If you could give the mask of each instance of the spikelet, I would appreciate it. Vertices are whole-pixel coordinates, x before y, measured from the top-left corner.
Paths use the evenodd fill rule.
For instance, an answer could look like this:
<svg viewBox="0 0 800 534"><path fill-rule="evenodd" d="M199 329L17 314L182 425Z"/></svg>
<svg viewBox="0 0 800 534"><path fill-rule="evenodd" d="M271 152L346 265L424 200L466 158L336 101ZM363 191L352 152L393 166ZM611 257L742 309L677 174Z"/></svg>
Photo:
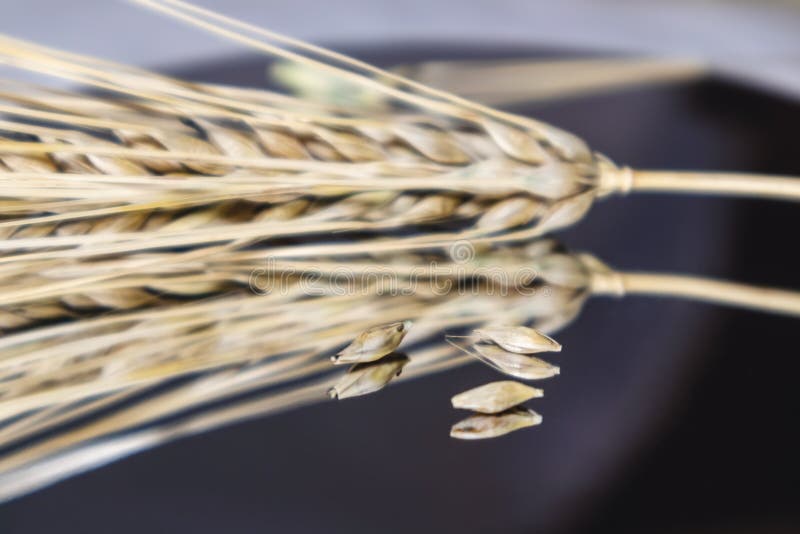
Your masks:
<svg viewBox="0 0 800 534"><path fill-rule="evenodd" d="M482 341L494 343L507 351L522 354L531 354L543 352L560 352L562 347L559 343L550 337L532 328L521 326L491 326L474 330L473 333Z"/></svg>
<svg viewBox="0 0 800 534"><path fill-rule="evenodd" d="M334 364L349 364L375 361L392 352L399 346L412 324L412 321L401 321L372 327L362 333L345 348L331 358Z"/></svg>
<svg viewBox="0 0 800 534"><path fill-rule="evenodd" d="M474 352L480 360L507 375L526 380L537 380L549 378L559 374L559 368L541 359L526 355L510 352L496 345L478 343L473 346Z"/></svg>
<svg viewBox="0 0 800 534"><path fill-rule="evenodd" d="M456 395L451 398L452 407L459 409L465 409L487 414L494 414L511 408L533 398L541 397L543 393L542 389L533 388L515 381L497 381L474 388Z"/></svg>

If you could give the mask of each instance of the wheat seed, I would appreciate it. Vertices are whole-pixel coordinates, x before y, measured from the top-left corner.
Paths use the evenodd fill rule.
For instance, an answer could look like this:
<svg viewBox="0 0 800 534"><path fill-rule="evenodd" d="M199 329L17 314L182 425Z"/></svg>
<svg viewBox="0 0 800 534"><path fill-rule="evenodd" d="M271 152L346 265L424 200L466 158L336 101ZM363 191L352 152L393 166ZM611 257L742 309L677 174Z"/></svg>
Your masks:
<svg viewBox="0 0 800 534"><path fill-rule="evenodd" d="M541 359L526 355L510 352L496 345L478 343L472 346L473 352L481 361L508 375L525 380L536 380L548 378L559 374L559 368Z"/></svg>
<svg viewBox="0 0 800 534"><path fill-rule="evenodd" d="M331 358L334 364L345 364L371 362L379 359L396 350L412 325L412 321L403 321L372 327L362 333L345 348Z"/></svg>
<svg viewBox="0 0 800 534"><path fill-rule="evenodd" d="M458 394L452 397L451 402L453 407L459 409L465 409L487 414L494 414L518 405L533 398L541 397L543 393L542 389L533 388L515 381L499 381L483 385Z"/></svg>
<svg viewBox="0 0 800 534"><path fill-rule="evenodd" d="M474 330L474 334L483 341L494 343L507 351L522 354L531 354L543 352L560 352L562 347L558 342L546 335L531 328L522 326L491 326L486 328Z"/></svg>

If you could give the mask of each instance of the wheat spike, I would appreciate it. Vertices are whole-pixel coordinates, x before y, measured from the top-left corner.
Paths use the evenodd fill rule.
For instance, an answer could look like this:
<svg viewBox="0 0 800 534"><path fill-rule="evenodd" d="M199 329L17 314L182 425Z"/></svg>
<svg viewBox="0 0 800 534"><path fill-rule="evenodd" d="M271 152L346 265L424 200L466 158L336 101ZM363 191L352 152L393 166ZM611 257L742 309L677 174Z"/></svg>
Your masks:
<svg viewBox="0 0 800 534"><path fill-rule="evenodd" d="M140 393L170 377L201 372L200 379L75 430L0 460L1 498L8 498L78 471L102 464L106 454L87 455L66 471L49 472L47 458L59 458L74 446L93 448L91 441L113 432L112 444L126 439L123 431L178 411L255 388L319 375L332 368L326 358L359 332L373 325L377 317L387 321L414 319L415 325L405 340L411 347L432 335L440 339L429 352L415 350L407 375L412 376L463 364L469 359L441 341L441 329L476 326L493 332L500 325L528 323L545 332L553 332L573 319L589 294L655 293L669 296L673 282L666 276L619 273L586 254L565 255L549 241L497 252L496 262L503 262L519 253L527 261L559 255L558 261L544 261L549 278L570 283L559 287L539 277L536 291L526 284L512 297L486 294L445 294L423 283L412 295L394 297L379 293L321 296L308 300L299 286L260 296L235 294L150 310L124 312L17 332L0 338L0 373L7 378L0 406L0 420L15 421L0 429L0 444L10 444L62 423L104 409L129 395ZM180 432L165 431L163 425L129 434L160 436L154 441L144 441L124 454L182 435L249 417L320 400L333 382L325 378L316 385L278 393L263 402L246 402L237 408L217 408L190 417L186 423L169 423L167 428L178 428ZM691 278L693 293L677 291L673 294L736 305L748 305L800 315L800 295ZM152 338L168 339L170 343L153 345ZM556 265L572 274L558 277ZM583 286L578 284L578 272L584 272Z"/></svg>

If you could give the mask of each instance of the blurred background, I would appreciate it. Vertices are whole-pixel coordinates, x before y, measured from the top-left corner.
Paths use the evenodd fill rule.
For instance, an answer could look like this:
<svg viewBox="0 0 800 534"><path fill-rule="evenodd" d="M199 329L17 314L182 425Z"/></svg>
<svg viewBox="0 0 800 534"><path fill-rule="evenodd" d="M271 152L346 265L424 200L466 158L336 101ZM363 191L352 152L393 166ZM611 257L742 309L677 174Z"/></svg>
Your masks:
<svg viewBox="0 0 800 534"><path fill-rule="evenodd" d="M362 45L391 44L394 48L414 44L542 46L572 49L703 58L730 74L788 94L800 95L800 3L796 0L672 0L566 0L561 2L498 0L439 1L407 0L400 2L361 0L322 1L316 0L271 1L267 0L204 0L198 4L273 30L327 45ZM128 4L123 0L78 0L72 3L55 0L5 1L0 30L50 46L64 47L140 65L172 67L227 57L241 49L235 45L197 32Z"/></svg>
<svg viewBox="0 0 800 534"><path fill-rule="evenodd" d="M476 365L397 386L367 399L319 405L230 427L146 452L0 506L0 532L404 532L408 531L781 533L800 532L797 378L797 320L683 302L632 299L594 301L558 339L566 346L559 359L563 375L546 385L547 396L532 406L545 416L543 426L488 443L452 442L446 432L458 416L448 407L451 394L494 378L490 370ZM580 134L595 148L635 167L733 170L800 175L800 2L461 1L272 1L204 0L201 5L386 66L427 60L649 56L690 59L710 68L709 76L532 103L515 102L510 110L534 115ZM591 212L589 220L562 236L569 248L588 250L618 268L690 273L800 290L797 205L760 201L641 196L604 202ZM0 31L39 43L206 80L259 84L267 62L233 45L120 1L5 1Z"/></svg>

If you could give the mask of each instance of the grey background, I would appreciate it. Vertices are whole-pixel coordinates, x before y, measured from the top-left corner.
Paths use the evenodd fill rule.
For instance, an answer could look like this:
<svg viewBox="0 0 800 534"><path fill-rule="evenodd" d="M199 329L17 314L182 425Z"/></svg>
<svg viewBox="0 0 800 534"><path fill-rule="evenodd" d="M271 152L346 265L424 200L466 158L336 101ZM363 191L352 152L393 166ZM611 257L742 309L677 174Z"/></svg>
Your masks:
<svg viewBox="0 0 800 534"><path fill-rule="evenodd" d="M325 44L340 44L436 42L479 44L550 45L602 51L626 51L705 58L727 73L800 97L800 1L733 1L513 0L476 0L454 1L411 0L395 1L355 0L320 1L198 0L199 4L286 34ZM2 0L1 32L49 45L146 66L174 66L229 56L241 50L238 46L181 25L122 0Z"/></svg>

